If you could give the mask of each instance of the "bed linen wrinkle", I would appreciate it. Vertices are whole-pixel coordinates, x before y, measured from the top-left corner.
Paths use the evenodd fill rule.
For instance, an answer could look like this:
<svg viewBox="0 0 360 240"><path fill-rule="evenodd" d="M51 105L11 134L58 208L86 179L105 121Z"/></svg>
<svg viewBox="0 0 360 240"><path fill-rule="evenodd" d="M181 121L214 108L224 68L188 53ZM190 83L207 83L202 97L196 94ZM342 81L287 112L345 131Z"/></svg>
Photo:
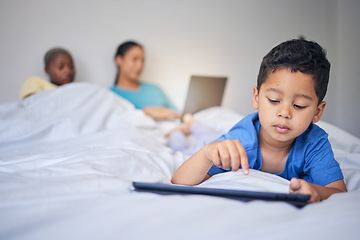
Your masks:
<svg viewBox="0 0 360 240"><path fill-rule="evenodd" d="M132 190L132 181L140 181L169 183L174 170L188 157L180 152L173 152L166 144L166 140L163 136L161 122L156 122L125 100L105 88L93 84L81 82L65 85L54 90L41 92L22 101L0 104L0 239L28 240L37 239L161 239L216 239L220 236L227 239L302 239L306 238L333 239L359 239L360 207L360 139L330 124L323 122L318 123L328 132L335 156L343 170L349 192L333 195L322 203L311 204L299 209L285 203L257 201L243 202L209 196L165 196L148 193L137 193ZM199 186L260 191L287 192L289 181L268 173L252 170L249 176L244 176L241 171L224 173L214 176ZM199 112L194 116L196 120L220 132L226 132L244 116L220 106Z"/></svg>

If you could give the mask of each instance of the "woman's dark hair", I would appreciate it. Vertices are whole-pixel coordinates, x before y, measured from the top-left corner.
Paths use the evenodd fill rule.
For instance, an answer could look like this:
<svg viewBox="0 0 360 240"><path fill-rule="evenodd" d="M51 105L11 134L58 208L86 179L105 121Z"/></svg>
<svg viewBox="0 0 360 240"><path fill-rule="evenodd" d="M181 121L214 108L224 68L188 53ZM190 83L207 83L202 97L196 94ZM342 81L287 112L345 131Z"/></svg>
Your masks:
<svg viewBox="0 0 360 240"><path fill-rule="evenodd" d="M130 49L133 47L137 46L141 48L144 48L139 43L132 41L128 41L119 45L116 52L115 57L116 58L118 56L124 57L125 53ZM118 77L120 73L120 67L118 67L118 70L114 84L115 85L117 85L118 79Z"/></svg>
<svg viewBox="0 0 360 240"><path fill-rule="evenodd" d="M326 94L329 78L330 64L326 57L326 51L318 43L302 39L294 39L282 43L275 47L264 57L260 67L257 82L257 87L259 92L261 86L266 80L270 73L282 68L288 68L295 72L299 71L306 74L311 74L314 81L315 91L318 98L319 99L318 104L322 102Z"/></svg>

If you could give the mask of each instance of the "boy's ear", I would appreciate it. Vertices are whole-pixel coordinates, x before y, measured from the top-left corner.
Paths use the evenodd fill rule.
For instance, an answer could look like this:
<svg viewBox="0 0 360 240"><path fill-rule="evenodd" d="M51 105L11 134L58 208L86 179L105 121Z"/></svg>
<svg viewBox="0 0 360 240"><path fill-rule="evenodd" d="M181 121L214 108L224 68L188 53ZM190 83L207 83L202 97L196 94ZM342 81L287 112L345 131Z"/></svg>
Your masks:
<svg viewBox="0 0 360 240"><path fill-rule="evenodd" d="M252 104L252 105L254 109L258 109L258 98L259 94L258 90L256 86L254 86L253 89Z"/></svg>
<svg viewBox="0 0 360 240"><path fill-rule="evenodd" d="M49 74L49 72L48 67L45 67L44 69L45 73Z"/></svg>
<svg viewBox="0 0 360 240"><path fill-rule="evenodd" d="M322 102L318 105L316 113L314 117L313 118L312 122L315 123L319 121L324 111L325 105L326 107L326 102L324 101Z"/></svg>

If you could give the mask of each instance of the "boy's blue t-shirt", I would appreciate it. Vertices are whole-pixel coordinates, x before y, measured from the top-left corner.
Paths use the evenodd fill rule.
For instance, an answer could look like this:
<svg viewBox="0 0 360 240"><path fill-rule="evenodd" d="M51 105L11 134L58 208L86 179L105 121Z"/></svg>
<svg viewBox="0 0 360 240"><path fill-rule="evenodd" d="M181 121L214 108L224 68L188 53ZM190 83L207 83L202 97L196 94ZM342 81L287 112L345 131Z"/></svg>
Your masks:
<svg viewBox="0 0 360 240"><path fill-rule="evenodd" d="M176 108L170 100L162 90L161 88L153 84L141 82L138 90L130 90L122 89L114 85L111 89L112 91L131 102L138 109L142 109L149 106L158 107L167 107L176 110Z"/></svg>
<svg viewBox="0 0 360 240"><path fill-rule="evenodd" d="M287 159L283 172L276 174L274 174L289 180L294 177L303 179L309 182L324 186L337 180L343 179L343 175L338 162L334 159L334 155L326 132L312 122L305 132L295 139ZM247 116L236 124L230 131L219 138L216 141L228 139L238 139L244 147L247 153L250 169L261 170L262 164L262 159L260 151L258 135L259 137L260 123L258 113L254 113ZM213 175L231 170L224 170L213 165L207 174Z"/></svg>

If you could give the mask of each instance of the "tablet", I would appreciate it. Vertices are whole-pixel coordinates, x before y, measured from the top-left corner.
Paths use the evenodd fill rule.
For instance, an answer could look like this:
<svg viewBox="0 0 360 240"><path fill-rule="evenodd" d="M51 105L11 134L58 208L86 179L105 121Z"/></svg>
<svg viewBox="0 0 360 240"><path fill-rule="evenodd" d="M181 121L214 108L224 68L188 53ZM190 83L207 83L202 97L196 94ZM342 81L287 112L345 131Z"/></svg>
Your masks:
<svg viewBox="0 0 360 240"><path fill-rule="evenodd" d="M311 196L302 194L278 193L269 192L249 191L227 189L211 188L192 186L187 186L170 184L160 183L137 182L133 182L133 186L135 191L142 192L149 192L166 195L173 194L187 195L186 194L204 195L222 197L237 200L248 202L249 201L256 200L275 201L286 202L300 208L306 205Z"/></svg>

